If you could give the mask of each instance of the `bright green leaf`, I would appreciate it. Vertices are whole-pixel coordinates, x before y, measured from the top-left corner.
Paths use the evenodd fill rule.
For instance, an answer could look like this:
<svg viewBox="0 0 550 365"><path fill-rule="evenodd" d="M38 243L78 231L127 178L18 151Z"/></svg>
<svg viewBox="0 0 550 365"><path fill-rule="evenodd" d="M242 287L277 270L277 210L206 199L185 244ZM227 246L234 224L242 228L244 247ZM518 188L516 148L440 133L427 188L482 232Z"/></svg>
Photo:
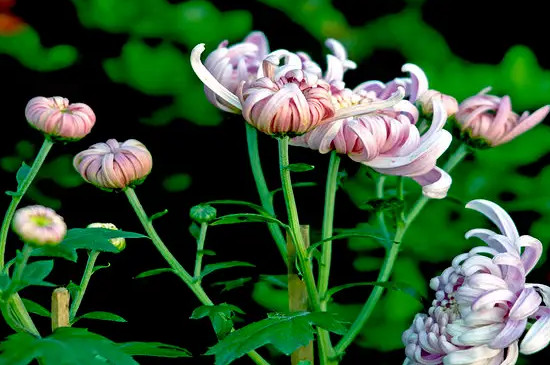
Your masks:
<svg viewBox="0 0 550 365"><path fill-rule="evenodd" d="M70 246L63 242L53 246L43 246L35 249L31 252L31 256L50 257L59 257L63 258L72 262L76 262L78 257L77 253L75 248Z"/></svg>
<svg viewBox="0 0 550 365"><path fill-rule="evenodd" d="M145 356L162 357L171 358L192 357L191 353L187 350L178 346L172 345L156 342L129 342L125 343L118 344L119 349L120 349L127 354L133 356Z"/></svg>
<svg viewBox="0 0 550 365"><path fill-rule="evenodd" d="M135 276L136 280L138 278L143 278L158 275L162 273L169 272L173 272L173 269L169 268L158 268L160 269L156 269L148 270L139 274Z"/></svg>
<svg viewBox="0 0 550 365"><path fill-rule="evenodd" d="M304 172L313 170L316 167L314 166L309 164L303 163L294 163L296 164L291 164L284 167L286 169L292 172Z"/></svg>
<svg viewBox="0 0 550 365"><path fill-rule="evenodd" d="M30 299L21 298L22 301L28 312L33 313L37 315L49 318L51 317L51 312L39 304L33 301L29 300Z"/></svg>
<svg viewBox="0 0 550 365"><path fill-rule="evenodd" d="M101 311L93 311L95 312L90 312L79 316L75 318L74 319L71 324L73 324L82 319L92 319L108 321L121 322L127 322L127 320L126 320L120 316L113 313Z"/></svg>
<svg viewBox="0 0 550 365"><path fill-rule="evenodd" d="M253 222L277 223L283 227L287 226L275 218L266 215L247 213L240 213L238 214L230 214L216 218L216 219L209 223L209 225L213 226L227 224L248 223Z"/></svg>
<svg viewBox="0 0 550 365"><path fill-rule="evenodd" d="M211 273L218 270L223 269L235 267L254 267L256 266L252 264L247 262L241 261L229 261L227 262L223 262L211 264L206 265L203 269L200 275L201 279L202 278Z"/></svg>
<svg viewBox="0 0 550 365"><path fill-rule="evenodd" d="M69 230L68 231L66 237L61 243L75 249L84 249L107 252L118 253L119 251L109 240L113 238L149 238L146 236L138 233L119 230L115 230L103 228L74 228Z"/></svg>
<svg viewBox="0 0 550 365"><path fill-rule="evenodd" d="M243 287L246 283L251 281L253 279L250 277L243 277L233 280L223 281L212 283L211 286L223 286L222 292L229 291L233 289Z"/></svg>
<svg viewBox="0 0 550 365"><path fill-rule="evenodd" d="M239 308L233 305L224 303L218 305L202 306L199 307L194 310L190 318L193 319L198 319L206 317L210 318L213 327L218 339L221 339L228 335L233 327L233 318L235 317L235 313L244 314L244 312Z"/></svg>
<svg viewBox="0 0 550 365"><path fill-rule="evenodd" d="M22 162L21 166L18 170L16 174L16 178L18 185L18 191L20 185L24 180L30 171L30 166L28 165L24 162Z"/></svg>

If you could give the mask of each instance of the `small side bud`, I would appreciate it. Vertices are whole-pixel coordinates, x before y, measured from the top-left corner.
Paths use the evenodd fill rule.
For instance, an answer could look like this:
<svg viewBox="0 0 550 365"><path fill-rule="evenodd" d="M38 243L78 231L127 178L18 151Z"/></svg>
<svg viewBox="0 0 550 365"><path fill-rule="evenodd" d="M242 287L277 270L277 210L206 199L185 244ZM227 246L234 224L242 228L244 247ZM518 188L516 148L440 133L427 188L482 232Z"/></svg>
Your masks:
<svg viewBox="0 0 550 365"><path fill-rule="evenodd" d="M194 220L199 223L206 223L210 222L216 218L216 213L217 213L215 208L207 204L200 204L195 206L190 209L190 217Z"/></svg>
<svg viewBox="0 0 550 365"><path fill-rule="evenodd" d="M118 250L119 252L125 249L126 245L126 243L125 238L120 237L118 238L113 238L109 240ZM110 223L92 223L87 226L87 228L102 228L114 230L118 230L118 229L114 224Z"/></svg>
<svg viewBox="0 0 550 365"><path fill-rule="evenodd" d="M457 100L453 97L449 95L443 94L438 91L430 89L423 93L417 102L423 114L429 117L433 115L433 98L437 96L439 97L443 105L447 115L449 117L453 116L458 110L459 106Z"/></svg>

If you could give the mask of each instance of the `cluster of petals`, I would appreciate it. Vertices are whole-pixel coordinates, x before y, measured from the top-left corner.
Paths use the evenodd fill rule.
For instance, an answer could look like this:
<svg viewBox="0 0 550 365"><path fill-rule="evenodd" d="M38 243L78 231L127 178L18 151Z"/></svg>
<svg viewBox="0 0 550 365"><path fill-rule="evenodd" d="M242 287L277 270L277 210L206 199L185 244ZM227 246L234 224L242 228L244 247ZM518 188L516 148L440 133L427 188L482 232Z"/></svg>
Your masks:
<svg viewBox="0 0 550 365"><path fill-rule="evenodd" d="M416 124L420 114L414 103L428 90L428 81L422 70L415 65L405 64L402 71L411 73L409 77L396 78L390 82L367 81L352 89L346 88L343 78L346 71L357 67L348 57L344 46L332 38L325 43L332 53L327 56L327 68L325 72L304 52L293 53L283 49L268 53L267 41L262 33L254 32L241 43L228 48L226 41L206 59L204 66L199 58L204 50L204 44L197 45L191 53L191 64L195 72L204 84L209 100L222 110L240 111L247 122L266 134L295 136L290 143L294 145L308 147L324 153L335 150L382 173L411 177L423 186L423 193L430 198L444 198L451 184L450 176L436 166L436 160L450 145L451 135L443 129L447 116L446 105L442 104L441 96L430 94L429 100L432 104L433 120L428 131L421 136Z"/></svg>
<svg viewBox="0 0 550 365"><path fill-rule="evenodd" d="M52 245L56 245L60 243L66 235L67 227L62 217L57 214L53 209L39 205L33 205L18 209L15 213L12 225L14 230L21 238L25 242L33 246Z"/></svg>
<svg viewBox="0 0 550 365"><path fill-rule="evenodd" d="M81 152L76 155L73 160L73 164L75 168L85 180L101 188L109 190L114 189L123 189L127 187L137 185L142 182L152 169L152 156L145 146L140 142L134 139L130 139L121 143L114 139L110 139L105 143L97 143L93 145L88 149Z"/></svg>
<svg viewBox="0 0 550 365"><path fill-rule="evenodd" d="M51 138L71 141L78 140L89 134L96 121L96 117L93 111L88 105L81 103L70 104L68 99L57 96L48 98L44 97L33 97L27 104L25 110L25 116L30 125L39 130Z"/></svg>
<svg viewBox="0 0 550 365"><path fill-rule="evenodd" d="M499 229L499 233L483 228L470 230L465 237L478 237L488 245L476 247L454 259L451 266L430 281L430 286L435 292L435 298L427 314L417 314L410 328L403 333L402 339L405 346L406 364L457 365L512 365L516 363L519 353L530 354L540 350L547 346L550 341L550 290L546 285L526 283L526 275L534 268L542 253L541 241L526 235L520 236L512 219L501 207L489 201L480 199L469 202L466 207L479 211L489 218Z"/></svg>
<svg viewBox="0 0 550 365"><path fill-rule="evenodd" d="M550 110L550 105L542 107L531 114L528 112L519 115L512 111L511 102L509 96L500 97L487 94L491 88L489 87L484 89L477 94L464 100L459 106L459 110L456 114L456 120L463 132L469 135L470 138L479 139L491 146L496 146L508 142L519 135L532 128L544 120Z"/></svg>

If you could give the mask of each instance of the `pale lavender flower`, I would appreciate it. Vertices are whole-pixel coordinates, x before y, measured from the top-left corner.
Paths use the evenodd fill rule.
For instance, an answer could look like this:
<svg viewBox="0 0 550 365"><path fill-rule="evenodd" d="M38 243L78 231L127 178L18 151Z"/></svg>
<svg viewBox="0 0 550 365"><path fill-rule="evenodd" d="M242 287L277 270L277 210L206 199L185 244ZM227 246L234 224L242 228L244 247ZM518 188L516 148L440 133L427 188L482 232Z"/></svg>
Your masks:
<svg viewBox="0 0 550 365"><path fill-rule="evenodd" d="M544 120L550 110L549 104L540 108L531 114L524 112L521 116L512 111L511 101L509 96L500 97L487 94L492 88L488 87L479 92L478 94L468 98L459 104L459 109L455 116L461 130L471 138L481 140L488 145L493 147L508 142L514 138L532 128Z"/></svg>
<svg viewBox="0 0 550 365"><path fill-rule="evenodd" d="M511 218L501 207L487 200L473 200L465 206L483 213L500 229L499 234L487 229L472 229L465 236L481 238L488 245L474 248L467 253L457 256L450 267L431 280L430 287L437 292L428 314L417 314L412 325L402 336L407 359L405 364L484 365L512 365L516 363L519 353L528 354L538 351L547 346L550 341L550 288L544 285L526 283L526 276L533 268L542 254L542 245L540 241L528 235L520 236ZM524 334L528 324L532 324L520 342L520 337Z"/></svg>
<svg viewBox="0 0 550 365"><path fill-rule="evenodd" d="M436 166L436 161L450 145L452 137L443 127L446 121L446 113L439 98L435 97L432 99L434 114L429 130L421 136L416 124L418 120L418 110L411 101L402 100L395 104L364 115L337 120L322 126L304 135L291 140L291 144L311 148L323 153L334 150L385 174L413 177L423 188L423 194L431 198L444 198L453 180L448 174ZM333 103L339 108L348 108L364 104L374 104L387 101L397 92L407 90L410 99L414 100L419 93L424 93L427 88L427 81L421 69L415 65L405 64L402 70L411 72L411 79L397 78L386 84L376 81L363 83L353 90L345 88L333 94Z"/></svg>
<svg viewBox="0 0 550 365"><path fill-rule="evenodd" d="M122 189L140 184L150 172L152 168L152 156L145 146L140 142L134 139L130 139L121 143L114 139L110 139L105 143L97 143L93 145L88 149L79 153L74 157L73 164L75 168L85 180L103 189Z"/></svg>
<svg viewBox="0 0 550 365"><path fill-rule="evenodd" d="M93 111L88 105L81 103L70 104L68 99L56 96L48 98L44 97L33 97L27 104L25 110L25 116L30 125L41 131L48 136L54 139L71 141L78 140L89 134L96 121L96 117Z"/></svg>
<svg viewBox="0 0 550 365"><path fill-rule="evenodd" d="M12 226L14 231L20 236L23 241L33 246L52 245L56 245L60 243L65 236L67 229L66 225L62 217L57 214L53 209L39 205L34 205L18 209L15 213Z"/></svg>
<svg viewBox="0 0 550 365"><path fill-rule="evenodd" d="M354 105L334 111L332 92L333 81L337 83L338 75L329 70L327 74L331 82L323 79L318 66L304 53L297 54L284 50L273 51L264 58L255 80L243 81L237 91L238 96L221 83L217 75L210 72L201 62L200 57L204 49L204 44L198 44L191 53L191 66L201 81L232 109L241 110L245 119L249 123L265 133L283 135L300 135L320 125L336 120L364 114L396 104L403 96L403 90L398 90L385 100ZM337 55L332 62L333 67L349 68L354 65L344 59L345 55L334 44L330 47L337 50Z"/></svg>
<svg viewBox="0 0 550 365"><path fill-rule="evenodd" d="M223 41L206 59L204 65L209 72L226 88L231 92L235 94L242 81L250 81L255 80L264 58L269 52L269 47L267 39L262 32L256 31L249 34L242 42L228 47L228 41ZM221 110L231 112L239 112L239 110L221 98L212 90L205 86L205 93L209 101Z"/></svg>

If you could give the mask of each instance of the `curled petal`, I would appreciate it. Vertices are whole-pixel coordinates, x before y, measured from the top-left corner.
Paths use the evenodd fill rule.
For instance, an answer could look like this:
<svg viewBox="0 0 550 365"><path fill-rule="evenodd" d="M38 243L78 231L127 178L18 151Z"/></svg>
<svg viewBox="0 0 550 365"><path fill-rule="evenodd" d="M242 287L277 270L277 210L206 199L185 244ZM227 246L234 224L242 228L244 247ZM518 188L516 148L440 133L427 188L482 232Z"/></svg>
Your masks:
<svg viewBox="0 0 550 365"><path fill-rule="evenodd" d="M510 310L509 314L509 318L513 320L518 320L525 319L530 316L537 312L542 301L541 297L534 288L526 288L522 290L518 298Z"/></svg>
<svg viewBox="0 0 550 365"><path fill-rule="evenodd" d="M502 365L515 365L518 359L519 352L518 345L518 341L514 341L507 349L507 351L506 358L499 364Z"/></svg>
<svg viewBox="0 0 550 365"><path fill-rule="evenodd" d="M505 348L509 346L514 342L516 342L523 333L525 329L527 321L527 318L519 320L507 320L505 326L499 334L490 341L489 346L493 348Z"/></svg>
<svg viewBox="0 0 550 365"><path fill-rule="evenodd" d="M550 342L550 313L538 319L531 327L526 334L521 342L520 347L520 352L527 355L534 353L546 347Z"/></svg>
<svg viewBox="0 0 550 365"><path fill-rule="evenodd" d="M412 102L416 101L420 96L428 90L428 81L426 76L424 72L421 68L414 64L407 63L402 66L402 71L410 73L411 81L411 87L409 99Z"/></svg>
<svg viewBox="0 0 550 365"><path fill-rule="evenodd" d="M445 198L450 187L452 183L452 179L450 175L446 172L436 166L426 174L412 177L414 180L422 186L422 191L424 196L434 199L441 199Z"/></svg>
<svg viewBox="0 0 550 365"><path fill-rule="evenodd" d="M541 257L543 249L542 244L539 240L533 237L526 235L524 235L518 238L518 243L520 247L524 247L524 250L521 256L521 260L524 266L527 275L533 268Z"/></svg>
<svg viewBox="0 0 550 365"><path fill-rule="evenodd" d="M449 354L444 358L443 363L445 365L470 365L482 360L486 360L498 355L502 350L500 349L492 349L485 345L483 346L478 346L472 347L468 349L455 351Z"/></svg>
<svg viewBox="0 0 550 365"><path fill-rule="evenodd" d="M519 234L515 225L511 218L506 211L496 204L490 201L482 199L476 199L478 200L473 200L466 204L466 208L473 209L483 214L493 222L500 230L503 234L515 240L515 239L519 238Z"/></svg>

